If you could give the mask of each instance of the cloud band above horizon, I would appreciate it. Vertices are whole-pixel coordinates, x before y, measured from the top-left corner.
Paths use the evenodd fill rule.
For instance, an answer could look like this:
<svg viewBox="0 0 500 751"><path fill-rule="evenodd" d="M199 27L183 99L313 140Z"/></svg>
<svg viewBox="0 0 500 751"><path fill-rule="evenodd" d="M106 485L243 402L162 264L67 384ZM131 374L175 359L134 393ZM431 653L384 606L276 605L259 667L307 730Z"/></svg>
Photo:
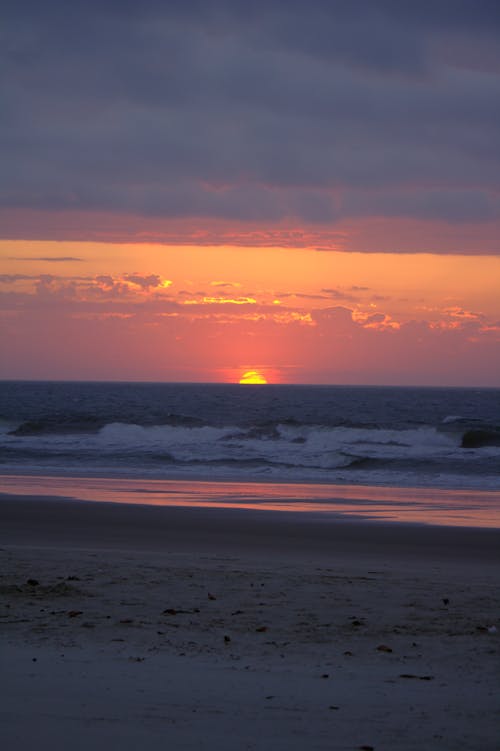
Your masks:
<svg viewBox="0 0 500 751"><path fill-rule="evenodd" d="M326 249L372 250L393 242L388 251L497 253L500 221L500 97L500 10L495 2L442 1L438 3L354 2L212 2L49 2L6 3L2 11L3 164L0 179L0 210L5 237L30 237L40 239L106 239L111 219L118 225L123 218L120 241L133 240L158 224L158 241L192 242L200 230L211 232L210 244L227 243L228 234L237 245L259 232L283 237L290 228L305 232L295 243ZM434 227L442 241L429 246L424 227ZM399 245L394 248L394 230L404 225ZM347 241L343 235L357 234L357 241ZM381 238L376 234L381 221L385 223ZM462 232L471 236L463 247Z"/></svg>

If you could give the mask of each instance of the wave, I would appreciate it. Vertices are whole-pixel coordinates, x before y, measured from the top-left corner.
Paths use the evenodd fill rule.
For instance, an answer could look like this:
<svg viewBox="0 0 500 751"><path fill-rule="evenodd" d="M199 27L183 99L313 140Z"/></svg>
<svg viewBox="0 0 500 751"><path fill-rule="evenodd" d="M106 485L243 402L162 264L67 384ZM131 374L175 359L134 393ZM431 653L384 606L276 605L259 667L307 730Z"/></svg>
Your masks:
<svg viewBox="0 0 500 751"><path fill-rule="evenodd" d="M489 446L500 446L500 426L478 419L465 418L458 415L450 415L444 419L438 429L442 432L459 437L461 448L477 448Z"/></svg>
<svg viewBox="0 0 500 751"><path fill-rule="evenodd" d="M248 399L249 391L220 389L210 393L210 409L201 407L208 391L175 390L176 399L140 401L142 390L133 388L127 401L117 397L117 391L105 388L99 400L80 401L72 389L66 400L22 402L0 413L0 463L2 472L91 474L164 477L208 479L271 479L275 481L304 481L422 485L440 485L453 475L453 484L495 485L499 483L500 433L496 411L482 412L482 419L459 415L463 405L452 405L438 416L432 409L423 414L418 402L408 398L400 402L403 412L384 401L361 401L358 391L352 409L340 409L342 392L332 392L336 400L326 405L322 389L311 392L311 399L297 402L297 391L284 398L259 405Z"/></svg>
<svg viewBox="0 0 500 751"><path fill-rule="evenodd" d="M85 433L97 433L108 425L116 423L116 418L105 416L98 416L78 413L72 414L54 414L37 419L23 421L8 431L10 435L17 436L67 435ZM179 427L199 427L207 424L202 419L188 415L169 413L158 426L153 419L145 420L139 427L160 427L164 425Z"/></svg>
<svg viewBox="0 0 500 751"><path fill-rule="evenodd" d="M474 449L500 446L500 426L484 420L450 414L434 425L416 423L396 426L390 426L371 421L368 414L358 416L363 418L357 421L340 416L326 415L321 422L305 414L300 417L282 415L277 419L249 420L248 416L241 422L233 420L231 410L226 414L222 409L210 420L191 413L190 409L183 411L143 410L131 409L128 421L123 421L123 406L110 404L99 410L87 411L78 407L64 410L57 409L43 415L17 421L3 421L0 425L0 435L6 434L15 438L36 438L94 436L105 446L106 440L123 443L138 441L171 443L176 446L188 443L195 439L204 444L206 440L245 441L248 446L251 441L296 444L323 451L332 447L336 450L343 445L357 444L363 447L363 455L368 444L398 447L412 451L430 441L431 445L443 446L450 442L464 449ZM199 434L190 431L206 431Z"/></svg>
<svg viewBox="0 0 500 751"><path fill-rule="evenodd" d="M3 433L0 448L4 457L32 453L41 456L73 456L82 460L121 459L132 462L156 461L160 463L189 464L239 463L311 468L326 470L353 465L368 467L370 461L410 462L425 461L435 464L437 460L466 460L464 449L495 450L500 444L500 433L495 428L458 431L443 430L430 426L399 430L374 427L359 427L312 425L296 422L270 422L246 427L230 426L219 427L182 415L172 415L168 423L150 425L118 422L100 424L98 420L89 421L75 420L73 415L66 419L30 421Z"/></svg>
<svg viewBox="0 0 500 751"><path fill-rule="evenodd" d="M461 444L462 448L478 448L492 446L500 446L500 429L476 428L467 431L463 434Z"/></svg>
<svg viewBox="0 0 500 751"><path fill-rule="evenodd" d="M65 416L52 416L41 419L29 420L22 423L9 431L10 435L22 437L25 436L37 436L55 434L66 435L97 432L105 425L105 421L98 418L84 415L80 416Z"/></svg>

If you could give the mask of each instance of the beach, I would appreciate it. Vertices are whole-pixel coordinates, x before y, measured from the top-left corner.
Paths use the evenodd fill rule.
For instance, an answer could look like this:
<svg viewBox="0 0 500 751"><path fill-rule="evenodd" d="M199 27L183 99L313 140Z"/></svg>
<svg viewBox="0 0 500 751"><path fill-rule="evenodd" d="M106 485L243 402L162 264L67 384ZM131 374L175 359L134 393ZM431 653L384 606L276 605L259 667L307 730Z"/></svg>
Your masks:
<svg viewBox="0 0 500 751"><path fill-rule="evenodd" d="M0 588L1 661L4 690L1 710L2 736L7 747L23 749L41 748L200 749L465 749L498 750L499 624L498 596L499 530L358 520L295 512L104 503L4 493L0 498L2 574Z"/></svg>

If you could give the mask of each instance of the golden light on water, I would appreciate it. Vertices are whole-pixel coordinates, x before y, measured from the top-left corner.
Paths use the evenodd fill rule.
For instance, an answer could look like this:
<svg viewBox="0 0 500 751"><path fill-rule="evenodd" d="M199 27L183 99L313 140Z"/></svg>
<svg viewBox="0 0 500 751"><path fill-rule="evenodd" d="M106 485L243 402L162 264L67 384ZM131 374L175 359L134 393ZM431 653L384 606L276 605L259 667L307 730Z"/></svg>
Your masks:
<svg viewBox="0 0 500 751"><path fill-rule="evenodd" d="M267 380L260 371L256 370L249 370L244 373L241 377L239 381L240 384L249 384L253 385L262 384L267 384Z"/></svg>

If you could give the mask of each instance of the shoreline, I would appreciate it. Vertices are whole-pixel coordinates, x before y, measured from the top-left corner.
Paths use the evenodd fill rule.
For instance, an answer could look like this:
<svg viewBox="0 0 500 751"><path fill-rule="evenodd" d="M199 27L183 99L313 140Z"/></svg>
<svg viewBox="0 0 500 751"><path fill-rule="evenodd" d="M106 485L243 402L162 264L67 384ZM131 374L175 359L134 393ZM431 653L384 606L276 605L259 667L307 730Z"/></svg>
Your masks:
<svg viewBox="0 0 500 751"><path fill-rule="evenodd" d="M488 565L500 564L500 530L477 527L430 525L351 519L341 516L252 509L127 504L68 499L60 497L0 495L0 544L25 546L169 552L203 551L216 554L219 549L232 553L258 557L318 560L356 559L363 557L417 562L424 566L430 561Z"/></svg>
<svg viewBox="0 0 500 751"><path fill-rule="evenodd" d="M101 469L91 466L84 469L75 467L69 470L58 467L38 467L26 470L23 465L1 465L0 470L0 478L23 478L27 479L41 477L62 481L66 479L99 480L106 480L154 483L204 483L235 484L300 486L342 488L356 487L361 488L412 490L423 492L490 493L500 496L500 479L498 475L487 475L487 483L473 475L451 475L439 483L439 476L417 484L413 484L396 473L391 481L386 478L378 481L372 476L369 481L359 477L346 479L340 478L331 479L324 477L276 475L272 477L261 476L252 472L247 474L220 472L215 468L199 472L177 470L168 473L168 475L158 474L157 470L148 471L141 469L140 473L116 467Z"/></svg>
<svg viewBox="0 0 500 751"><path fill-rule="evenodd" d="M230 511L241 510L321 517L324 522L338 522L415 525L494 529L500 530L500 491L459 489L397 487L377 485L346 485L311 483L221 481L217 480L165 480L142 478L88 477L34 475L3 475L0 494L13 497L34 496L43 498L64 497L69 502L115 503L166 508L194 508Z"/></svg>

